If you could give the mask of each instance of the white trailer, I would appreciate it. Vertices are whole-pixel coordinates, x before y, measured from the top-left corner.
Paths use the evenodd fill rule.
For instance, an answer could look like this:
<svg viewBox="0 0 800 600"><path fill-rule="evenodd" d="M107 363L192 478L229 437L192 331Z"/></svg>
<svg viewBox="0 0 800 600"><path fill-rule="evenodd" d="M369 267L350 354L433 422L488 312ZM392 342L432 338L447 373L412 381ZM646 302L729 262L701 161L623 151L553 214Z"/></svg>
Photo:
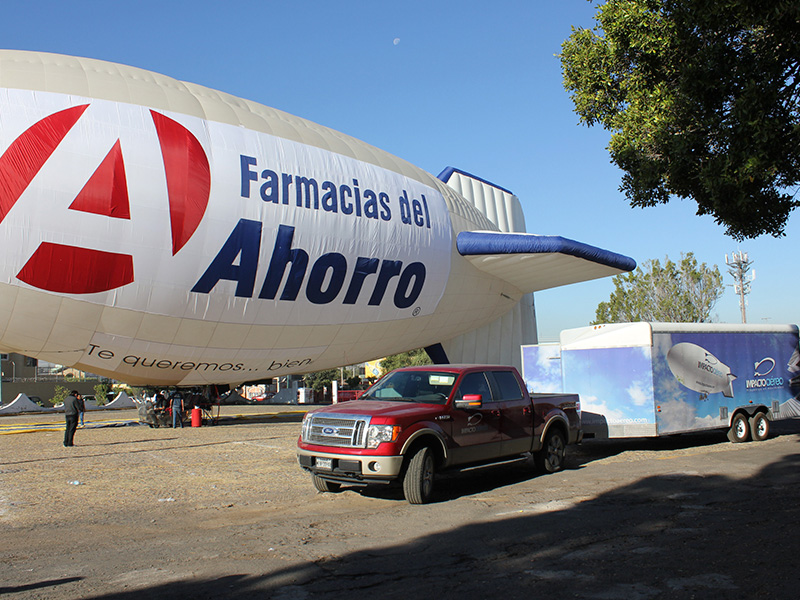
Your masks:
<svg viewBox="0 0 800 600"><path fill-rule="evenodd" d="M729 439L734 442L767 439L770 421L800 416L800 356L797 325L761 326L757 325L686 324L641 322L601 325L562 331L559 344L522 346L523 376L530 391L579 393L585 438L649 437L727 427Z"/></svg>

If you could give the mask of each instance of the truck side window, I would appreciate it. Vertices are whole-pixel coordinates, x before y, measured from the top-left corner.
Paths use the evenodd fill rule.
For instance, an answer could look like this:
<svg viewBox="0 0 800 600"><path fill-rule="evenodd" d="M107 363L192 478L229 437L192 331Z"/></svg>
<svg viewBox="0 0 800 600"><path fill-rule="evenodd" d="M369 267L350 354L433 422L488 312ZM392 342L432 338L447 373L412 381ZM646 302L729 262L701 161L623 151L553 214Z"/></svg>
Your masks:
<svg viewBox="0 0 800 600"><path fill-rule="evenodd" d="M513 372L507 371L493 371L492 374L499 389L500 397L500 401L518 400L523 398L523 394L520 388L518 381Z"/></svg>
<svg viewBox="0 0 800 600"><path fill-rule="evenodd" d="M457 393L455 399L463 399L463 395L477 394L481 394L483 403L492 402L492 397L489 385L484 373L478 372L466 374L460 385Z"/></svg>

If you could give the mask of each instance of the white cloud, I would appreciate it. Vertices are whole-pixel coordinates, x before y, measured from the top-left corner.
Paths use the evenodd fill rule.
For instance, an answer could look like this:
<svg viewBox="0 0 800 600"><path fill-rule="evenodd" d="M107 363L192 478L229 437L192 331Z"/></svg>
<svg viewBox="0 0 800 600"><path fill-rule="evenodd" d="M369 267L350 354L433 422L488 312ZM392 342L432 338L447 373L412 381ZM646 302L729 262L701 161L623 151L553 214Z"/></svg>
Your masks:
<svg viewBox="0 0 800 600"><path fill-rule="evenodd" d="M634 405L639 406L644 406L651 400L652 394L649 386L644 385L641 381L635 381L628 387L627 392Z"/></svg>

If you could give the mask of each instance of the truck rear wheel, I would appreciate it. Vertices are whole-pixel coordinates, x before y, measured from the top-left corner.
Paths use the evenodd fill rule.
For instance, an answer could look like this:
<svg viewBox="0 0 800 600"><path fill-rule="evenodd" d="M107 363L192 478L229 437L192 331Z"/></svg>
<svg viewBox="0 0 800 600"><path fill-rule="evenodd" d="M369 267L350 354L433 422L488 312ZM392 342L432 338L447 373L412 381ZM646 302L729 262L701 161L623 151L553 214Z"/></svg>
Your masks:
<svg viewBox="0 0 800 600"><path fill-rule="evenodd" d="M751 436L754 441L763 441L767 439L769 435L769 421L765 414L760 412L752 416L749 420L750 430Z"/></svg>
<svg viewBox="0 0 800 600"><path fill-rule="evenodd" d="M747 416L742 413L737 413L733 418L728 434L729 441L736 443L740 443L748 441L750 438L750 428Z"/></svg>
<svg viewBox="0 0 800 600"><path fill-rule="evenodd" d="M547 473L554 473L562 470L564 466L566 447L566 443L563 433L558 429L551 429L546 436L542 449L534 454L534 462L538 470Z"/></svg>
<svg viewBox="0 0 800 600"><path fill-rule="evenodd" d="M322 478L315 474L312 477L313 484L317 491L322 492L336 492L340 490L341 484L334 482L329 481Z"/></svg>
<svg viewBox="0 0 800 600"><path fill-rule="evenodd" d="M434 458L431 449L426 446L418 449L410 458L403 481L403 490L406 500L411 504L424 504L430 502L433 492L435 472Z"/></svg>

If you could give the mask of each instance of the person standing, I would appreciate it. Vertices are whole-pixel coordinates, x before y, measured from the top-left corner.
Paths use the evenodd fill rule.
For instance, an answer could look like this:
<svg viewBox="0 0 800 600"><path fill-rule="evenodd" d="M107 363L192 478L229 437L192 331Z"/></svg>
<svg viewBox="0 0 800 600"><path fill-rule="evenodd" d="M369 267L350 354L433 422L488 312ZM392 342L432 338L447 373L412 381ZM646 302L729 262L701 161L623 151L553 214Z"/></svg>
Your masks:
<svg viewBox="0 0 800 600"><path fill-rule="evenodd" d="M180 391L175 391L171 396L172 420L172 428L176 428L178 422L183 429L183 416L184 406L183 397Z"/></svg>
<svg viewBox="0 0 800 600"><path fill-rule="evenodd" d="M75 432L77 428L80 413L84 412L85 409L81 394L73 389L64 401L65 417L65 421L66 425L63 445L66 447L71 447L74 445L73 440Z"/></svg>

